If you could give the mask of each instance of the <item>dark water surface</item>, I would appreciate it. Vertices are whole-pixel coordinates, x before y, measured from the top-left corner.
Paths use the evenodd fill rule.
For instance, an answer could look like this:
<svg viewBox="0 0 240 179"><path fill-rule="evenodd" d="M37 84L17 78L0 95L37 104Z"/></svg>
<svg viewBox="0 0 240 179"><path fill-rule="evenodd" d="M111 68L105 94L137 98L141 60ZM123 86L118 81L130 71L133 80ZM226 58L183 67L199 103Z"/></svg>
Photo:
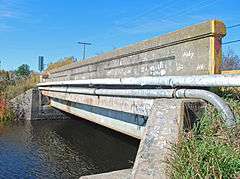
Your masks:
<svg viewBox="0 0 240 179"><path fill-rule="evenodd" d="M80 176L128 168L132 166L132 162L134 161L139 144L137 140L128 137L83 120L80 119L76 120L54 121L27 121L14 123L6 127L0 127L0 178L79 178Z"/></svg>

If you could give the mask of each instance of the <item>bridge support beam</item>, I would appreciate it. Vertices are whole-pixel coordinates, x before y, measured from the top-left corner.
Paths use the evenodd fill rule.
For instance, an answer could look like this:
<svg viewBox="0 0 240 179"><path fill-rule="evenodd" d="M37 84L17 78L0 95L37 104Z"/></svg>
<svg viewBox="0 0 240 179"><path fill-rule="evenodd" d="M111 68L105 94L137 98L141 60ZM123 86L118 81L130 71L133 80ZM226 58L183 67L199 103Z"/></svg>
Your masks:
<svg viewBox="0 0 240 179"><path fill-rule="evenodd" d="M70 102L65 102L65 103L57 101L53 99L51 99L51 106L60 110L74 115L92 122L106 127L111 129L125 134L131 136L135 138L141 139L144 130L144 126L140 126L129 122L124 122L126 121L116 119L116 117L118 117L122 119L125 117L130 120L135 119L137 118L135 116L117 114L115 112L106 110L102 111L101 109L95 108L92 111L92 108L88 106L83 106L82 104L78 104ZM105 114L100 114L103 113Z"/></svg>

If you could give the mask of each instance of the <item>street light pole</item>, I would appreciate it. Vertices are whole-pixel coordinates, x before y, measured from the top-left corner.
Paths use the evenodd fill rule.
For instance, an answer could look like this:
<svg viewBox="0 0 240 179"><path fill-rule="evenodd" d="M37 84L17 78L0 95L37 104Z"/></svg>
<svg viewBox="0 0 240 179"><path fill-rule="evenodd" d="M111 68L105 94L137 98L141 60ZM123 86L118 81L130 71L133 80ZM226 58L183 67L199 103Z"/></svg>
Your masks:
<svg viewBox="0 0 240 179"><path fill-rule="evenodd" d="M83 42L78 42L78 44L83 45L83 61L86 57L86 45L93 45L91 43Z"/></svg>

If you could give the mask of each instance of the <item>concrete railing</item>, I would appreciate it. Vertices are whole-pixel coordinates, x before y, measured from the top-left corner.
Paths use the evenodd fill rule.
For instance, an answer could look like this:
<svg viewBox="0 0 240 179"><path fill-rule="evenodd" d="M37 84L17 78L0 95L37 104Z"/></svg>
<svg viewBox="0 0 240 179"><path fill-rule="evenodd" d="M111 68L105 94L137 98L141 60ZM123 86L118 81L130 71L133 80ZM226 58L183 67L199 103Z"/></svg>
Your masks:
<svg viewBox="0 0 240 179"><path fill-rule="evenodd" d="M194 75L213 74L220 73L221 58L222 54L221 43L221 39L226 33L225 25L221 22L216 20L212 20L197 25L191 26L181 30L148 40L123 48L118 49L83 61L71 64L55 70L49 71L49 75L48 79L44 79L44 81L53 81L74 80L83 79L106 78L139 77L142 76L153 76L176 75L189 75L196 74Z"/></svg>

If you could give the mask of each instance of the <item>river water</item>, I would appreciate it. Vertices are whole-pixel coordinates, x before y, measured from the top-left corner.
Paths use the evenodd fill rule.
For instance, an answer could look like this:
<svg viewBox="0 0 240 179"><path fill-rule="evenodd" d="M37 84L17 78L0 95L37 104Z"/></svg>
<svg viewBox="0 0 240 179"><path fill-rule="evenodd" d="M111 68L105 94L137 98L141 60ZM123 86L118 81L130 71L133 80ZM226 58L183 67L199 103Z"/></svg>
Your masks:
<svg viewBox="0 0 240 179"><path fill-rule="evenodd" d="M80 176L99 173L112 171L131 167L136 155L139 143L139 141L97 125L81 119L76 119L72 120L66 120L52 121L48 120L40 121L33 121L15 122L7 126L0 127L0 178L79 178Z"/></svg>

